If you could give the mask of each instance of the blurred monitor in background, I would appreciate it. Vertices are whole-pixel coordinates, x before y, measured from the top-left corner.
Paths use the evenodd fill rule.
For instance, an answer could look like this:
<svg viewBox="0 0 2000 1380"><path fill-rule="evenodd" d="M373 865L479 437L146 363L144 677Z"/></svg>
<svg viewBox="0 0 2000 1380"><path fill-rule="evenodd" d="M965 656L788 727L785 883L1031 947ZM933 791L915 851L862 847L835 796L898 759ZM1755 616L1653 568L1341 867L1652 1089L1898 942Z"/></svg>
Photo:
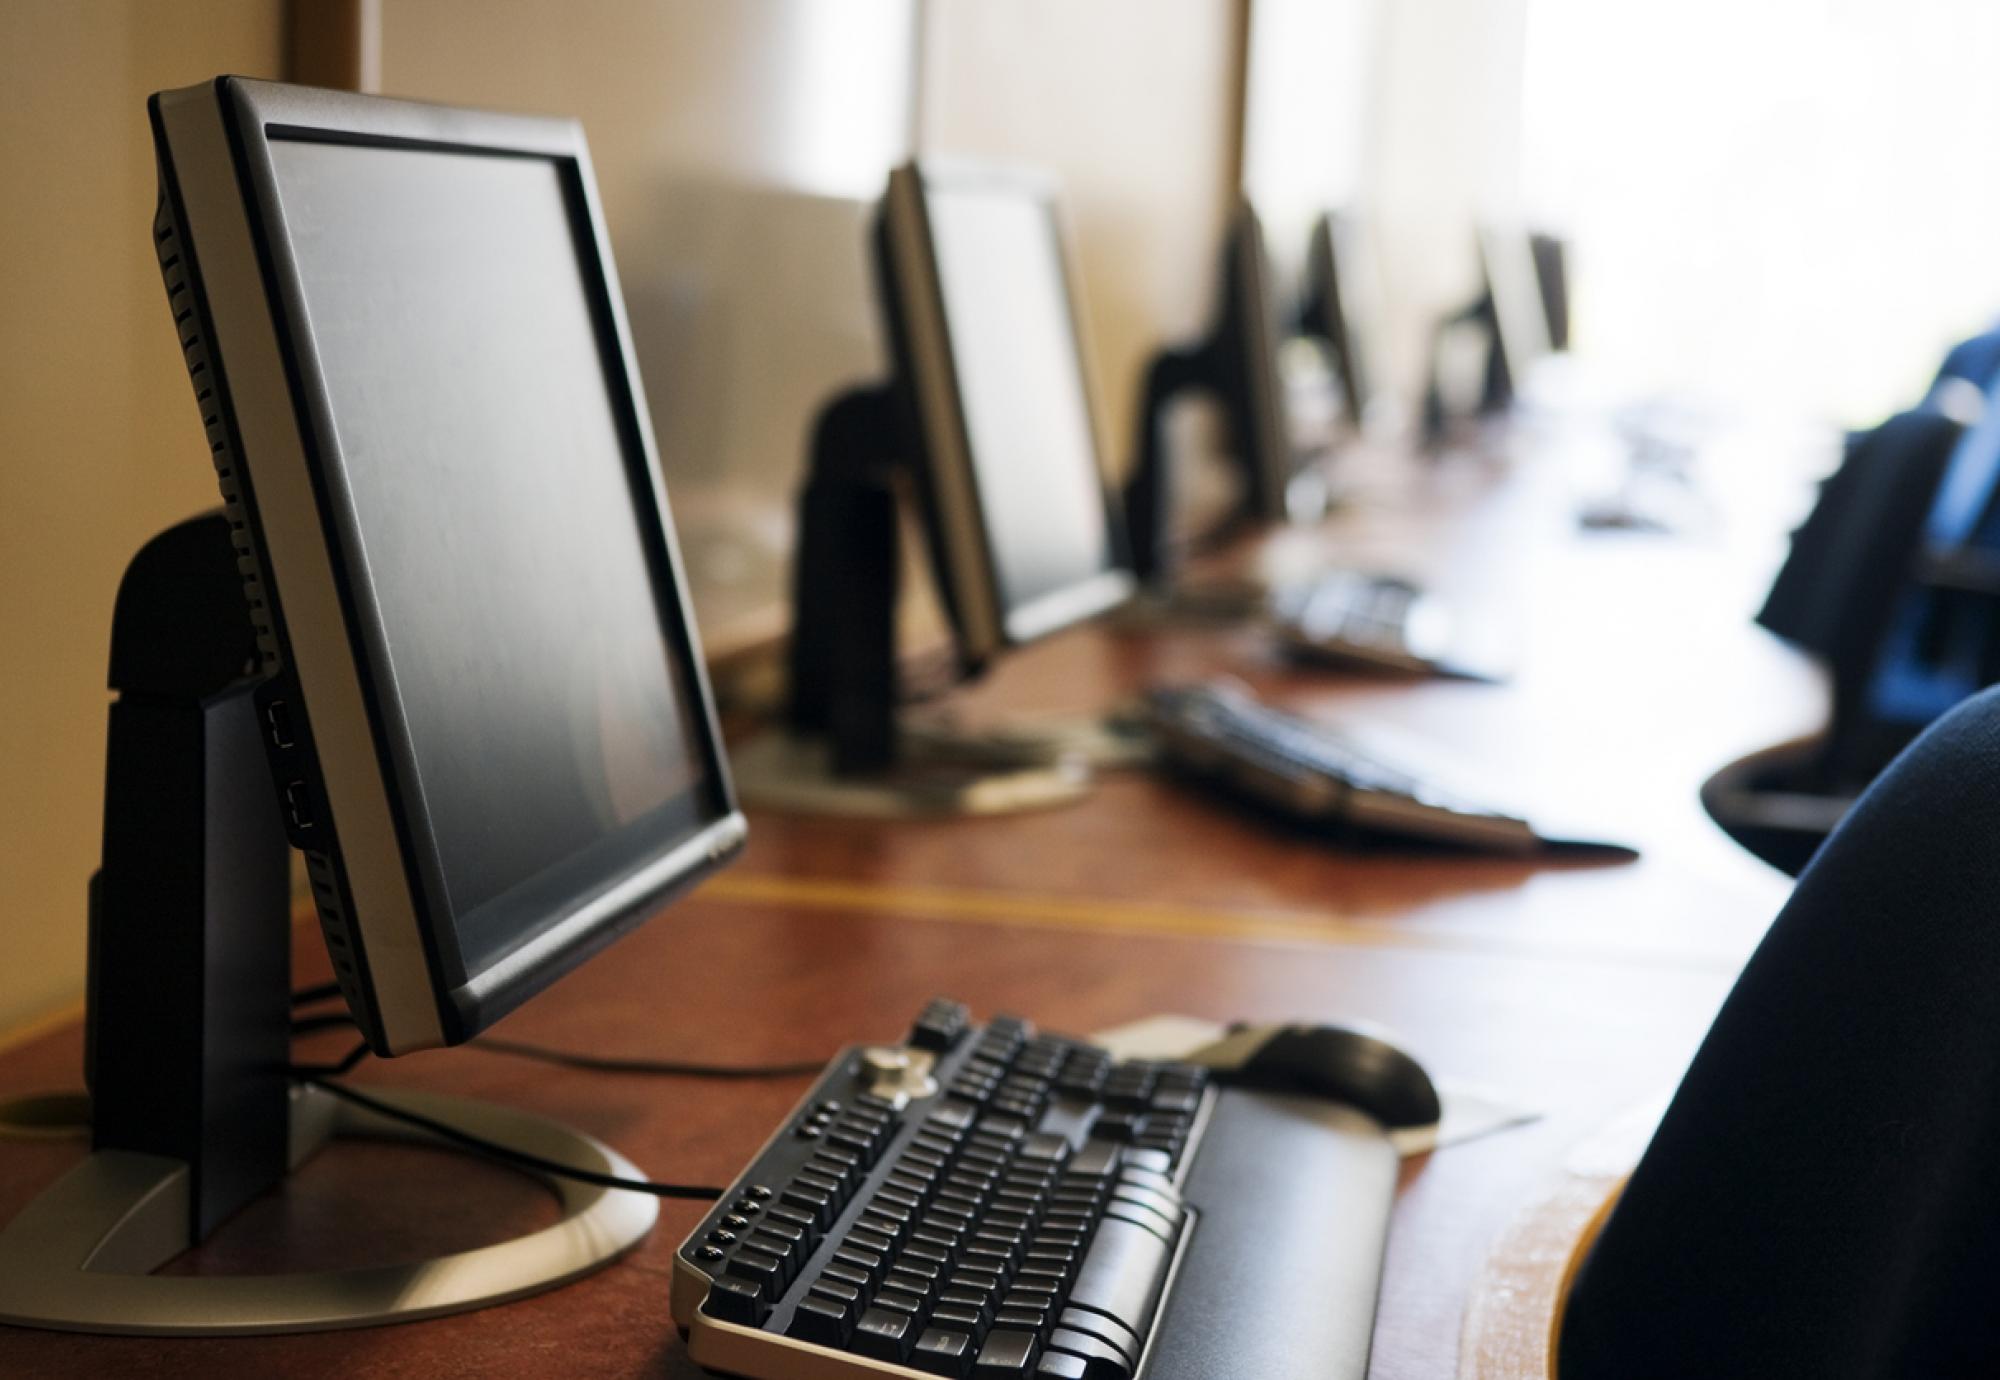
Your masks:
<svg viewBox="0 0 2000 1380"><path fill-rule="evenodd" d="M1474 300L1440 319L1432 330L1424 411L1425 441L1434 446L1444 443L1455 430L1476 419L1502 416L1514 406L1538 365L1553 352L1550 316L1530 234L1519 227L1488 221L1476 226L1474 240L1479 273L1479 294Z"/></svg>
<svg viewBox="0 0 2000 1380"><path fill-rule="evenodd" d="M1279 522L1297 514L1302 466L1295 445L1281 363L1287 322L1261 216L1247 199L1240 199L1231 217L1221 256L1217 306L1206 335L1191 344L1162 347L1149 365L1139 410L1136 461L1126 483L1126 514L1135 571L1145 580L1159 579L1176 550L1203 543L1243 522ZM1200 397L1217 403L1225 421L1231 480L1224 501L1187 502L1181 492L1186 469L1168 428L1171 415L1185 399Z"/></svg>
<svg viewBox="0 0 2000 1380"><path fill-rule="evenodd" d="M1482 410L1502 411L1518 399L1536 366L1553 351L1552 334L1531 236L1517 226L1487 223L1477 229L1480 267L1492 323L1492 349Z"/></svg>
<svg viewBox="0 0 2000 1380"><path fill-rule="evenodd" d="M1546 231L1536 231L1530 238L1539 289L1551 347L1555 352L1566 352L1570 347L1570 289L1569 244L1565 238Z"/></svg>
<svg viewBox="0 0 2000 1380"><path fill-rule="evenodd" d="M1309 234L1299 312L1301 331L1325 343L1339 386L1342 407L1350 429L1362 429L1377 401L1381 362L1377 349L1380 318L1379 283L1365 228L1358 214L1334 209L1315 218Z"/></svg>

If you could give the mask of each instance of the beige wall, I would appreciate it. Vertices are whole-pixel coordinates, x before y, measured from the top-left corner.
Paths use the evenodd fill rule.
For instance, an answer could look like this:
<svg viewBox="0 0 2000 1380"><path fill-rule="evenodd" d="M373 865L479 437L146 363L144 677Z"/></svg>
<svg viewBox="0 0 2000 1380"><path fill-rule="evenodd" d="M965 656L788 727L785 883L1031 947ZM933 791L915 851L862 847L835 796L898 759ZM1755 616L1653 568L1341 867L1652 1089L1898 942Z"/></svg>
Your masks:
<svg viewBox="0 0 2000 1380"><path fill-rule="evenodd" d="M569 0L384 0L381 33L381 88L388 95L575 115L585 124L705 642L711 655L769 641L783 631L794 494L814 414L843 385L880 374L882 363L864 251L871 202L910 147L918 0Z"/></svg>
<svg viewBox="0 0 2000 1380"><path fill-rule="evenodd" d="M1481 290L1474 227L1482 217L1506 221L1519 215L1521 88L1528 0L1386 0L1373 44L1377 71L1365 173L1367 200L1378 235L1386 292L1386 343L1392 367L1407 395L1414 397L1424 375L1431 328L1441 317L1463 306Z"/></svg>
<svg viewBox="0 0 2000 1380"><path fill-rule="evenodd" d="M156 184L143 100L150 92L228 72L267 76L279 73L282 13L277 0L204 3L197 23L183 7L140 0L9 0L0 58L0 239L10 268L0 320L0 1031L75 998L83 976L85 882L95 864L101 805L109 616L117 579L136 546L161 527L219 501L149 243Z"/></svg>
<svg viewBox="0 0 2000 1380"><path fill-rule="evenodd" d="M1213 306L1221 230L1237 179L1236 118L1240 2L1221 0L933 0L927 10L919 133L920 152L1011 161L1050 168L1060 176L1079 253L1087 329L1096 359L1107 454L1119 474L1130 460L1137 394L1143 369L1161 342L1193 338L1206 324Z"/></svg>
<svg viewBox="0 0 2000 1380"><path fill-rule="evenodd" d="M662 179L698 175L858 196L873 195L908 141L913 0L727 0L564 0L383 0L380 82L384 95L572 115L584 123L614 238L632 230Z"/></svg>

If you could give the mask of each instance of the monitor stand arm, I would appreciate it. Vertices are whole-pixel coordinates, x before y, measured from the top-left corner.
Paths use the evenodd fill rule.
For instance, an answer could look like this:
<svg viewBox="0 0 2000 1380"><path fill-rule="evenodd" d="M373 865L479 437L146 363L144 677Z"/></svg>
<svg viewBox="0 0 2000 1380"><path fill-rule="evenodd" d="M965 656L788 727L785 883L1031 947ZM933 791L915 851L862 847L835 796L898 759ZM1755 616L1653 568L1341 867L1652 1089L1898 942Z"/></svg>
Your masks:
<svg viewBox="0 0 2000 1380"><path fill-rule="evenodd" d="M795 733L826 739L836 775L860 775L885 771L898 760L896 612L900 586L901 551L897 487L899 462L893 442L899 428L896 397L889 386L850 390L830 403L816 421L809 472L799 498L799 535L793 575L794 622L789 645L789 722Z"/></svg>
<svg viewBox="0 0 2000 1380"><path fill-rule="evenodd" d="M1183 392L1205 385L1212 373L1210 350L1206 345L1190 349L1162 349L1147 367L1139 410L1136 460L1124 490L1126 524L1133 570L1144 584L1158 589L1171 579L1173 558L1171 533L1173 491L1170 448L1167 442L1167 419L1171 404Z"/></svg>
<svg viewBox="0 0 2000 1380"><path fill-rule="evenodd" d="M947 723L903 724L897 646L897 612L902 570L901 491L910 468L907 411L893 384L853 389L828 404L815 424L807 479L800 492L785 730L731 745L732 774L744 801L754 806L809 814L901 817L999 813L1064 804L1081 796L1088 776L1073 754L993 735L957 732Z"/></svg>
<svg viewBox="0 0 2000 1380"><path fill-rule="evenodd" d="M555 1225L521 1238L430 1261L301 1275L159 1276L149 1273L195 1245L337 1135L427 1140L424 1133L338 1100L291 1077L289 852L265 752L266 694L228 521L217 513L182 522L147 544L126 571L114 616L103 864L91 884L85 1075L90 1088L91 1153L0 1230L0 1322L72 1331L139 1334L277 1332L353 1327L470 1309L545 1289L602 1265L642 1239L658 1213L653 1198L549 1178L565 1212ZM378 1098L477 1135L597 1172L636 1176L633 1166L598 1142L540 1118L454 1098L382 1091Z"/></svg>
<svg viewBox="0 0 2000 1380"><path fill-rule="evenodd" d="M1490 291L1483 290L1479 296L1457 311L1437 321L1431 330L1426 363L1426 379L1421 408L1421 433L1423 449L1435 453L1442 450L1449 439L1453 418L1445 395L1443 379L1445 340L1454 330L1476 326L1485 337L1486 357L1482 369L1480 397L1477 406L1482 415L1505 410L1512 398L1512 387L1498 331L1497 311Z"/></svg>

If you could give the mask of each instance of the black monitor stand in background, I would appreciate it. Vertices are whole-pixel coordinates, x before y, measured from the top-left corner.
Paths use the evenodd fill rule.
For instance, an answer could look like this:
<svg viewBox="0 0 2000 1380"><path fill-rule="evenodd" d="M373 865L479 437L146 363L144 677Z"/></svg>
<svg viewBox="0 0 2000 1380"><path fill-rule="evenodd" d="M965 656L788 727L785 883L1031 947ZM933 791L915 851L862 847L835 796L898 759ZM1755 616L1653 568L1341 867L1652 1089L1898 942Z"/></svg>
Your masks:
<svg viewBox="0 0 2000 1380"><path fill-rule="evenodd" d="M128 566L115 606L102 864L91 884L85 1074L90 1093L91 1155L0 1230L0 1322L64 1330L151 1334L291 1331L360 1326L478 1308L563 1283L611 1260L645 1236L658 1213L654 1199L551 1177L564 1219L531 1235L436 1260L312 1274L160 1277L149 1273L199 1242L336 1136L437 1140L296 1080L292 1073L291 906L286 820L267 757L304 732L263 677L229 521L218 512L180 523L149 542ZM478 1136L601 1173L639 1177L629 1162L596 1141L540 1118L454 1097L381 1090L376 1099Z"/></svg>
<svg viewBox="0 0 2000 1380"><path fill-rule="evenodd" d="M1443 448L1451 436L1454 422L1466 419L1463 407L1448 395L1451 391L1443 373L1447 367L1447 341L1456 334L1478 333L1484 353L1478 395L1472 415L1475 419L1503 415L1514 399L1514 389L1500 337L1494 299L1489 289L1465 306L1441 319L1431 331L1421 415L1421 434L1425 449L1435 452Z"/></svg>
<svg viewBox="0 0 2000 1380"><path fill-rule="evenodd" d="M833 774L847 776L886 773L899 760L898 712L901 695L895 628L901 581L899 470L900 399L891 385L851 389L828 404L816 421L807 477L799 496L797 544L793 572L793 626L788 645L788 724L795 734L824 740Z"/></svg>
<svg viewBox="0 0 2000 1380"><path fill-rule="evenodd" d="M1536 279L1547 323L1550 348L1559 353L1570 349L1571 323L1570 253L1568 241L1563 237L1547 232L1533 232L1530 236L1530 245L1536 272Z"/></svg>
<svg viewBox="0 0 2000 1380"><path fill-rule="evenodd" d="M1147 365L1140 401L1134 465L1125 485L1124 504L1130 554L1134 573L1145 585L1156 588L1171 582L1176 553L1173 526L1175 487L1172 481L1172 456L1167 423L1174 403L1193 393L1223 393L1215 357L1220 342L1212 340L1191 348L1164 348ZM1247 491L1251 483L1246 462L1243 482ZM1232 525L1245 515L1241 509L1231 516ZM1225 403L1225 410L1237 416L1241 412ZM1232 434L1240 429L1232 420Z"/></svg>
<svg viewBox="0 0 2000 1380"><path fill-rule="evenodd" d="M1484 359L1474 415L1481 418L1502 416L1515 402L1518 384L1509 357L1490 276L1475 299L1440 320L1432 332L1422 413L1422 435L1428 449L1437 450L1449 439L1455 411L1443 380L1445 341L1456 332L1476 332L1482 340ZM1549 351L1568 351L1571 339L1570 249L1566 239L1543 232L1527 235L1527 247Z"/></svg>
<svg viewBox="0 0 2000 1380"><path fill-rule="evenodd" d="M1133 572L1157 591L1170 584L1176 556L1173 463L1166 426L1175 403L1193 394L1211 397L1221 406L1239 496L1212 539L1244 522L1280 522L1290 516L1294 468L1277 355L1280 335L1260 221L1246 202L1239 206L1223 246L1217 316L1207 336L1193 344L1164 347L1147 365L1137 419L1134 462L1123 497Z"/></svg>
<svg viewBox="0 0 2000 1380"><path fill-rule="evenodd" d="M911 404L894 383L856 387L832 399L815 420L806 480L800 491L793 582L793 625L788 644L786 731L752 738L732 751L733 776L747 801L804 813L909 816L998 813L1058 805L1079 798L1088 787L1088 771L1081 758L1031 736L955 734L933 726L919 731L905 720L898 626L904 563L902 524L906 491L917 482Z"/></svg>

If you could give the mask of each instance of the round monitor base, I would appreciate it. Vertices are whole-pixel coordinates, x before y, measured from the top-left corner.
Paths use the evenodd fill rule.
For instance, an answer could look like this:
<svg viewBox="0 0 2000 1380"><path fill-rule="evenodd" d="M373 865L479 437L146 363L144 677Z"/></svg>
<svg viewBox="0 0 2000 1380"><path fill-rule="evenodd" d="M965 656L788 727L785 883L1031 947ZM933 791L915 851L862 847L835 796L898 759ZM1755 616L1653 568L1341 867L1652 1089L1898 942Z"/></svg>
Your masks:
<svg viewBox="0 0 2000 1380"><path fill-rule="evenodd" d="M602 1267L642 1240L657 1219L658 1201L647 1195L545 1176L563 1207L560 1221L525 1236L425 1261L312 1273L233 1276L159 1276L149 1273L190 1247L189 1168L181 1161L133 1152L102 1150L92 1153L0 1230L0 1322L62 1331L138 1335L213 1335L305 1332L381 1325L482 1308L556 1287ZM378 1100L547 1159L620 1177L641 1177L629 1161L591 1137L534 1115L466 1099L404 1091L370 1090ZM419 1130L307 1087L294 1089L291 1159L294 1167L333 1136L439 1142Z"/></svg>
<svg viewBox="0 0 2000 1380"><path fill-rule="evenodd" d="M746 804L783 813L862 818L928 818L1015 813L1067 805L1086 796L1092 781L1086 764L1069 756L1042 765L1023 761L1018 753L980 760L981 753L961 753L957 744L949 752L920 733L908 736L905 759L886 772L864 776L844 776L834 773L825 744L773 731L731 748L731 768L738 793Z"/></svg>
<svg viewBox="0 0 2000 1380"><path fill-rule="evenodd" d="M1143 721L1141 708L1136 704L1101 715L1024 715L986 726L970 727L949 713L931 712L911 714L902 723L902 740L907 754L934 763L961 762L989 770L1020 768L1055 768L1078 761L1093 772L1148 766L1156 756L1152 737Z"/></svg>

